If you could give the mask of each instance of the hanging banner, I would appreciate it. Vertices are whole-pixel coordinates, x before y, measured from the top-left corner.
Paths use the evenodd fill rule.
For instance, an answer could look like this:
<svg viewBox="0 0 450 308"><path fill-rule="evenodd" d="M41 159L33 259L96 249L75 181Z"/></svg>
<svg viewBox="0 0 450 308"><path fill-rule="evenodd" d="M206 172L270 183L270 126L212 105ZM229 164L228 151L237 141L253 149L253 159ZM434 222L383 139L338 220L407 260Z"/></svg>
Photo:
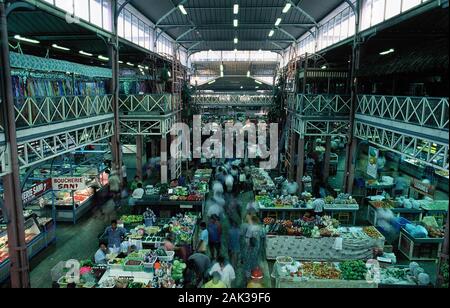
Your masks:
<svg viewBox="0 0 450 308"><path fill-rule="evenodd" d="M367 174L373 178L376 179L378 175L378 163L377 165L379 155L379 151L378 149L373 147L369 147L368 163L367 170Z"/></svg>
<svg viewBox="0 0 450 308"><path fill-rule="evenodd" d="M23 192L22 193L22 200L23 204L26 204L32 201L41 196L46 192L52 188L52 181L51 179L47 179L46 181L39 183L35 185L29 189Z"/></svg>
<svg viewBox="0 0 450 308"><path fill-rule="evenodd" d="M86 189L85 177L59 177L57 178L52 178L52 184L53 190L57 191L64 190L70 190L74 191L78 190L82 190Z"/></svg>

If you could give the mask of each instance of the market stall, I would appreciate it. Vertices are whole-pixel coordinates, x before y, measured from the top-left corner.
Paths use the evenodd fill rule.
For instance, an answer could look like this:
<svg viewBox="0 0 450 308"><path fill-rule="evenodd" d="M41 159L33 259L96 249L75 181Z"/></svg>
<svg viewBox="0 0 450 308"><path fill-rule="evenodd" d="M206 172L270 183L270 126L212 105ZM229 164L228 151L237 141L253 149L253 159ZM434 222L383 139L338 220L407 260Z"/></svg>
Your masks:
<svg viewBox="0 0 450 308"><path fill-rule="evenodd" d="M24 213L25 219L25 239L27 247L27 255L30 260L53 243L56 239L55 225L53 219L51 218L38 217L30 211L28 210ZM6 226L0 222L0 283L9 278L10 272L10 265L8 245L8 238Z"/></svg>
<svg viewBox="0 0 450 308"><path fill-rule="evenodd" d="M382 234L373 227L339 227L338 221L326 216L318 220L278 221L267 217L264 221L267 233L266 246L266 252L267 258L271 260L275 259L279 256L289 256L296 260L325 261L360 260L367 260L373 257L373 250L376 248L384 248L385 240Z"/></svg>
<svg viewBox="0 0 450 308"><path fill-rule="evenodd" d="M409 260L420 261L436 261L439 257L442 250L442 246L444 242L444 233L440 230L436 230L431 232L427 232L429 235L418 236L413 233L410 228L411 224L407 224L405 227L400 230L399 245L398 247L400 252Z"/></svg>
<svg viewBox="0 0 450 308"><path fill-rule="evenodd" d="M402 217L412 221L417 221L421 220L423 215L423 211L420 207L420 204L414 207L413 203L409 199L405 208L405 203L397 199L398 200L389 200L369 201L367 216L367 220L374 226L378 226L378 218L380 210L387 210L392 211L393 214L398 217Z"/></svg>
<svg viewBox="0 0 450 308"><path fill-rule="evenodd" d="M254 198L259 207L261 218L271 217L272 218L286 220L292 220L301 218L305 212L313 212L314 208L313 204L314 200L309 193L304 193L301 197L293 196L258 195ZM341 194L336 199L330 196L324 199L324 203L323 210L325 214L337 219L340 223L350 225L356 225L356 217L359 210L359 206L356 202L356 200L345 194Z"/></svg>
<svg viewBox="0 0 450 308"><path fill-rule="evenodd" d="M209 181L207 182L199 180L187 185L181 186L180 187L177 181L173 182L169 185L165 184L159 184L155 187L151 186L146 186L143 198L135 201L135 212L139 213L143 213L147 208L151 208L159 217L164 217L168 218L176 215L180 213L195 212L200 214L204 213L205 197L209 190Z"/></svg>

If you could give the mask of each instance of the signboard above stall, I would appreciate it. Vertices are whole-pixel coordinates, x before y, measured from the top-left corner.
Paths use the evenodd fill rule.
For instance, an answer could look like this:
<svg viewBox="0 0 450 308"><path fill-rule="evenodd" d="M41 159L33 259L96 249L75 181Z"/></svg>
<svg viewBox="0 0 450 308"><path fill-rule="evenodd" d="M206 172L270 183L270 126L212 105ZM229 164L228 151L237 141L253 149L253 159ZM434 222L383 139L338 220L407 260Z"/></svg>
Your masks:
<svg viewBox="0 0 450 308"><path fill-rule="evenodd" d="M68 190L73 191L82 190L86 189L85 177L58 177L56 178L52 178L52 186L54 191Z"/></svg>
<svg viewBox="0 0 450 308"><path fill-rule="evenodd" d="M46 192L52 188L52 183L51 179L48 179L44 181L37 184L36 184L27 190L22 192L22 200L23 204L26 204L32 201L41 196Z"/></svg>
<svg viewBox="0 0 450 308"><path fill-rule="evenodd" d="M411 187L416 191L424 195L430 196L434 196L435 191L435 187L434 186L430 184L424 183L421 180L415 179L411 182Z"/></svg>

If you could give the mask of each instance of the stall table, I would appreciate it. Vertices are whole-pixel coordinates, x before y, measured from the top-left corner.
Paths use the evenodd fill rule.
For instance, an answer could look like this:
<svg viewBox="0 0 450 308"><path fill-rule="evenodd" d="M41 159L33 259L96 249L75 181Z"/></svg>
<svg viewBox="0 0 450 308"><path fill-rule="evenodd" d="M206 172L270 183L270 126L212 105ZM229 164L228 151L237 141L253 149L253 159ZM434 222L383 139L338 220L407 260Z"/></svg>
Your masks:
<svg viewBox="0 0 450 308"><path fill-rule="evenodd" d="M423 210L419 209L396 208L392 208L390 209L386 209L391 211L398 217L402 217L407 219L411 221L421 221L423 216ZM367 219L372 225L377 226L378 224L378 212L379 208L376 207L372 201L369 201L369 203L367 215Z"/></svg>
<svg viewBox="0 0 450 308"><path fill-rule="evenodd" d="M266 251L267 259L273 260L280 256L289 256L296 260L307 261L332 261L359 260L367 260L373 258L373 248L384 248L385 238L375 239L365 236L362 238L354 238L341 234L342 240L342 250L335 247L338 238L320 237L322 238L308 238L301 236L293 236L267 235L266 244ZM361 230L363 228L352 228Z"/></svg>
<svg viewBox="0 0 450 308"><path fill-rule="evenodd" d="M393 189L395 185L393 184L386 184L382 183L376 184L367 184L367 182L364 191L364 197L367 197L373 195L379 195L378 191L379 192L386 191L388 194L392 196L393 194Z"/></svg>
<svg viewBox="0 0 450 308"><path fill-rule="evenodd" d="M204 211L204 201L169 201L157 200L144 196L143 200L138 200L134 206L138 213L144 213L148 207L149 208L154 211L154 212L158 217L167 218L174 216L181 213L194 212L203 215Z"/></svg>
<svg viewBox="0 0 450 308"><path fill-rule="evenodd" d="M314 210L310 204L305 207L266 207L260 204L260 212L261 218L270 217L274 218L278 220L295 220L301 218L305 212ZM324 206L324 213L334 218L336 214L340 214L345 213L352 217L352 221L347 221L346 224L356 225L356 217L359 210L359 205L356 204L352 205L340 205L328 204Z"/></svg>
<svg viewBox="0 0 450 308"><path fill-rule="evenodd" d="M409 233L406 229L402 228L400 232L399 245L399 251L404 255L411 261L436 261L439 257L442 250L442 246L445 238L416 238Z"/></svg>

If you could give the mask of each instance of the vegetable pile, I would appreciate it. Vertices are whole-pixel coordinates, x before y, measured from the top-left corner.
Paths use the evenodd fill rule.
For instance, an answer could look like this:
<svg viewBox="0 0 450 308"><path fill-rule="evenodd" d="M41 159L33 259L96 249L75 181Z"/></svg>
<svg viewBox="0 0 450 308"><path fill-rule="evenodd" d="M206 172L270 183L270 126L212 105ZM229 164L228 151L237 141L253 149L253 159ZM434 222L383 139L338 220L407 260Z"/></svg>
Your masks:
<svg viewBox="0 0 450 308"><path fill-rule="evenodd" d="M182 279L183 277L183 273L187 266L186 265L186 264L178 260L175 260L173 264L172 271L172 279L175 279L173 280L178 281Z"/></svg>
<svg viewBox="0 0 450 308"><path fill-rule="evenodd" d="M120 221L121 221L125 224L130 224L141 223L144 221L144 217L141 215L125 215L121 217Z"/></svg>
<svg viewBox="0 0 450 308"><path fill-rule="evenodd" d="M345 280L363 280L366 278L367 270L366 264L362 261L360 260L356 260L358 261L346 261L341 263L339 267L342 273L342 278Z"/></svg>
<svg viewBox="0 0 450 308"><path fill-rule="evenodd" d="M331 263L317 263L307 262L302 264L302 271L304 276L307 276L318 279L330 279L337 280L341 278L341 272L337 269L335 265Z"/></svg>

